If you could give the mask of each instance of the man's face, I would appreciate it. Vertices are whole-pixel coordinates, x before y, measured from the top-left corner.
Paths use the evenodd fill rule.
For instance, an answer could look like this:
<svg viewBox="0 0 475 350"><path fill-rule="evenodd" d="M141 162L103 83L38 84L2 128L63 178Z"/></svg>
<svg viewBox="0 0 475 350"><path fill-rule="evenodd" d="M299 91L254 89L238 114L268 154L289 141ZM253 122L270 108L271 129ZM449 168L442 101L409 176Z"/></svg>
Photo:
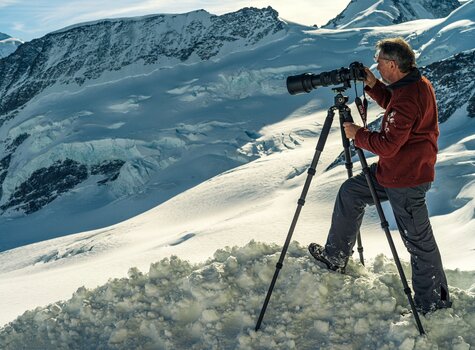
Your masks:
<svg viewBox="0 0 475 350"><path fill-rule="evenodd" d="M397 68L396 62L394 60L390 59L383 54L385 53L379 52L375 55L375 60L377 63L377 70L379 71L383 81L388 84L390 84L396 81L394 75Z"/></svg>

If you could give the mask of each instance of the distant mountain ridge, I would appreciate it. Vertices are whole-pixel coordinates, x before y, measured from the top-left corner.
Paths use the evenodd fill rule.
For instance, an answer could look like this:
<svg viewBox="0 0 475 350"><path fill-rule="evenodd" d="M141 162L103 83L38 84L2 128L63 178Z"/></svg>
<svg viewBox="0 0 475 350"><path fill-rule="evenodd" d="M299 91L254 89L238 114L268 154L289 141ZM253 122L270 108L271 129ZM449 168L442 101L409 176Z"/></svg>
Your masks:
<svg viewBox="0 0 475 350"><path fill-rule="evenodd" d="M4 33L0 33L0 59L9 55L14 52L17 48L19 46L23 43L21 40L13 38L10 36Z"/></svg>
<svg viewBox="0 0 475 350"><path fill-rule="evenodd" d="M82 85L89 80L97 79L106 72L114 72L139 62L156 68L170 67L180 63L192 63L217 58L231 52L250 48L264 42L264 39L281 34L285 26L278 18L278 13L270 7L262 10L248 8L220 16L212 15L203 10L177 15L155 15L131 19L119 19L103 20L74 26L52 33L27 43L11 56L0 60L0 125L6 120L11 118L14 111L46 88L57 83Z"/></svg>
<svg viewBox="0 0 475 350"><path fill-rule="evenodd" d="M384 26L406 22L419 19L443 18L450 14L455 9L461 5L457 0L385 0L381 1L369 0L351 0L347 7L336 17L323 26L323 28L336 29L352 28L370 26Z"/></svg>

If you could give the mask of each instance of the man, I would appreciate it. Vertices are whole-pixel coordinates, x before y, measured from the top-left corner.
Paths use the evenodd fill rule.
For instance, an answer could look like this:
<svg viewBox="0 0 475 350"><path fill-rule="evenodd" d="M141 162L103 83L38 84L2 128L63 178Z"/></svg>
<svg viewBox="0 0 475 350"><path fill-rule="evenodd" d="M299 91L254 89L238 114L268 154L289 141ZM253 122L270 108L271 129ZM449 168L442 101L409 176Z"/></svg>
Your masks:
<svg viewBox="0 0 475 350"><path fill-rule="evenodd" d="M429 220L425 197L434 179L434 168L437 153L438 121L435 94L429 81L421 75L415 64L415 55L409 44L401 38L380 40L376 46L378 50L375 59L382 79L387 85L376 79L370 70L366 68L365 90L385 111L380 132L373 132L352 123L344 123L344 129L347 137L354 140L356 147L365 149L379 156L379 163L371 165L370 170L377 194L381 201L389 200L395 216L397 225L405 245L411 256L412 276L415 303L420 312L426 313L436 309L450 307L449 293L440 255ZM313 243L309 245L309 251L314 258L326 265L329 269L343 273L357 236L366 204L374 204L364 174L360 174L343 182L336 200L331 225L325 247Z"/></svg>

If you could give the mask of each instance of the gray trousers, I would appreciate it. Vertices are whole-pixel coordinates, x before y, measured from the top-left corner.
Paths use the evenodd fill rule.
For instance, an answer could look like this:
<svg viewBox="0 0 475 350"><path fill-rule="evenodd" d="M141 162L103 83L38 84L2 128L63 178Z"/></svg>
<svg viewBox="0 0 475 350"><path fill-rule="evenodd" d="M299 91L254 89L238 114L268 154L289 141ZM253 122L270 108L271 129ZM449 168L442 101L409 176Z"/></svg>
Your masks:
<svg viewBox="0 0 475 350"><path fill-rule="evenodd" d="M404 243L411 257L412 279L415 303L422 311L430 311L436 308L450 307L449 295L446 278L443 268L441 258L429 219L425 199L426 192L430 189L430 183L408 188L385 188L377 182L375 175L377 164L372 164L370 170L377 194L381 202L388 200L392 207L398 228ZM361 225L366 205L374 203L364 174L360 173L344 182L340 189L335 203L330 230L325 248L327 254L340 266L345 265L353 251L357 235Z"/></svg>

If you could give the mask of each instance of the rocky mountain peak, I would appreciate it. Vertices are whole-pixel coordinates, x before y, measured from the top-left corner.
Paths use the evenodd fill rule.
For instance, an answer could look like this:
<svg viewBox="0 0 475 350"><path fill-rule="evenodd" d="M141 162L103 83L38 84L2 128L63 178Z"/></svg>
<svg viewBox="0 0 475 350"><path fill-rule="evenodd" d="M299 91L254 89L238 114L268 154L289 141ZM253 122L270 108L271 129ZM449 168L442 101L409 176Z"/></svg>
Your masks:
<svg viewBox="0 0 475 350"><path fill-rule="evenodd" d="M278 19L278 13L270 7L262 9L248 8L219 16L212 15L203 10L174 15L153 15L134 18L101 20L68 27L22 45L13 55L0 60L0 125L6 120L12 118L11 112L23 105L40 92L54 84L82 86L88 81L98 79L106 72L113 73L131 65L150 66L150 70L165 67L171 67L184 62L188 64L218 58L233 52L245 50L271 41L284 34L285 24Z"/></svg>

